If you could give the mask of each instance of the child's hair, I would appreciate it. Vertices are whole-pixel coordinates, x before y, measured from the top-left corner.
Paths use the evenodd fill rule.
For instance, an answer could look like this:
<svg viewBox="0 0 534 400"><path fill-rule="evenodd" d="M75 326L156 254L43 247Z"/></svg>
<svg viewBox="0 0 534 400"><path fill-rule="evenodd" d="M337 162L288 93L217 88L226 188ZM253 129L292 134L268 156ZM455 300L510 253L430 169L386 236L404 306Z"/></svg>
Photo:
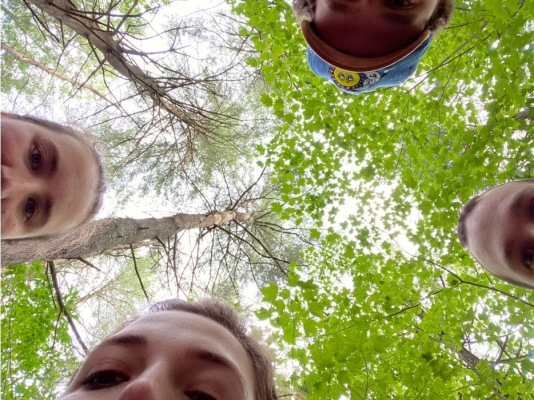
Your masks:
<svg viewBox="0 0 534 400"><path fill-rule="evenodd" d="M427 23L426 28L434 33L437 33L445 28L451 20L454 7L454 0L440 0L433 15ZM314 18L317 0L293 0L293 10L298 20L306 19L311 22Z"/></svg>
<svg viewBox="0 0 534 400"><path fill-rule="evenodd" d="M89 213L79 226L94 218L102 206L103 198L106 188L105 170L103 164L102 158L100 154L97 150L97 142L94 137L88 132L82 132L66 126L50 121L32 116L9 113L2 113L2 117L4 117L27 122L46 128L57 133L69 135L85 146L92 155L98 167L98 183L93 204Z"/></svg>
<svg viewBox="0 0 534 400"><path fill-rule="evenodd" d="M271 359L265 347L246 333L246 327L245 322L239 315L234 308L227 304L211 299L193 303L178 299L170 299L153 304L149 309L148 313L155 313L163 311L181 311L196 314L211 319L230 331L242 346L246 352L250 360L253 367L255 383L255 400L275 400L278 398L276 392L274 378L274 373ZM116 328L110 335L115 334L139 318L140 317L130 320Z"/></svg>

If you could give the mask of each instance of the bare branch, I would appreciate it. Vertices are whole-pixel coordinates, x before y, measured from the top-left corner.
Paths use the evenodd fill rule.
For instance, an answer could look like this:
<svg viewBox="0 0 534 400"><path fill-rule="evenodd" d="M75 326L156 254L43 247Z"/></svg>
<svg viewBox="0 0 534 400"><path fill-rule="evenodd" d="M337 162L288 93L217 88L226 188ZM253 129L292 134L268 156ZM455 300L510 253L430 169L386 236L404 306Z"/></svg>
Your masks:
<svg viewBox="0 0 534 400"><path fill-rule="evenodd" d="M140 275L139 272L137 265L136 257L135 256L135 252L131 244L130 247L132 255L135 271L141 287L145 296L146 300L150 303L149 297L146 291Z"/></svg>
<svg viewBox="0 0 534 400"><path fill-rule="evenodd" d="M53 284L55 290L56 296L60 310L65 316L67 318L68 322L76 337L85 354L88 354L88 349L78 332L73 320L65 306L62 298L59 286L55 269L54 262L50 261L51 262L47 262L47 266L50 272L52 278Z"/></svg>

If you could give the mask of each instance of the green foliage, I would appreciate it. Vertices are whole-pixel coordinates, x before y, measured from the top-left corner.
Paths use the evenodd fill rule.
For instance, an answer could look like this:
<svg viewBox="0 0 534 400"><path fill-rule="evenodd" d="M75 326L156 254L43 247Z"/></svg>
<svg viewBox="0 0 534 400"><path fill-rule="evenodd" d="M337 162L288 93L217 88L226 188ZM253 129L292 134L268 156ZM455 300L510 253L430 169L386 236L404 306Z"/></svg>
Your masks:
<svg viewBox="0 0 534 400"><path fill-rule="evenodd" d="M175 139L189 128L169 122L148 108L126 117L98 107L97 117L116 186L128 193L163 193L175 204L189 204L194 200L226 206L236 200L255 164L272 172L262 190L261 214L268 217L246 227L282 254L293 260L287 282L265 267L257 249L248 251L242 261L259 266L256 274L241 273L241 280L276 281L262 288L265 304L256 314L277 329L273 336L296 367L285 383L313 399L452 398L527 398L532 392L534 294L497 281L483 271L460 246L455 238L456 214L463 203L487 187L517 178L531 177L533 156L534 56L533 1L458 0L453 22L436 37L413 78L398 87L358 96L347 95L316 76L307 68L305 44L287 0L229 0L234 12L227 47L245 48L242 71L228 81L240 81L243 86L207 79L202 95L182 87L174 97L194 100L186 107L201 103L206 111L195 115L202 121L205 114L219 135L198 137L196 131L182 141ZM57 71L77 70L77 78L104 92L118 86L110 69L91 75L97 66L84 39L74 36L75 46L66 48L39 32L22 3L16 0L3 4L5 41L44 64L57 66ZM8 95L23 93L30 104L42 104L52 92L68 98L74 94L70 85L53 81L41 89L42 78L30 66L3 54L2 88ZM298 256L301 246L284 243L285 222L307 227L311 219L314 225L307 235L317 246ZM227 260L235 255L214 235L221 252L207 255L198 267L231 275ZM234 56L214 50L196 78L221 74L221 65ZM177 64L168 83L191 72L187 58L171 55L161 65ZM106 295L126 302L133 278L129 277ZM142 20L130 19L125 27L133 36L143 36ZM220 295L232 298L234 282L218 285L208 282ZM96 313L113 326L115 310L95 307ZM201 23L191 37L204 41L212 40ZM127 12L132 2L118 2L115 11ZM136 87L130 85L123 98L137 98ZM196 184L177 195L186 177ZM145 11L152 3L136 3L135 13ZM208 287L207 283L192 279L191 286ZM139 265L146 272L150 263L148 258ZM120 105L127 110L137 109L127 102ZM171 41L181 37L177 32L166 37ZM97 2L93 7L99 11L107 6ZM239 184L219 184L227 178ZM234 119L216 119L221 113ZM246 246L239 239L233 247ZM111 27L121 19L112 17Z"/></svg>
<svg viewBox="0 0 534 400"><path fill-rule="evenodd" d="M28 265L9 266L2 274L1 347L2 369L2 399L54 399L59 395L57 385L61 380L73 374L77 364L71 343L67 320L60 312L51 292L51 287L41 262ZM75 317L73 304L76 292L61 293L65 304L73 319Z"/></svg>
<svg viewBox="0 0 534 400"><path fill-rule="evenodd" d="M530 394L532 362L498 363L499 341L508 336L511 354L532 340L533 294L495 281L476 265L455 239L457 211L469 198L491 185L531 175L533 156L532 118L517 118L522 113L529 115L533 104L534 8L529 2L458 1L452 24L434 39L415 76L401 86L358 96L349 96L310 72L305 57L305 44L287 1L230 1L236 14L246 19L250 29L246 31L259 54L248 60L250 66L261 69L270 90L259 98L281 120L276 137L266 147L267 164L274 169L276 181L287 189L272 210L288 220L308 216L317 224L309 236L323 239L323 250L309 251L304 267L295 267L287 286L265 288L263 295L270 306L257 313L283 331L284 345L300 366L297 376L309 398L437 398L487 398L496 393ZM304 277L311 280L318 288L303 288ZM483 361L467 363L468 351ZM400 250L413 246L413 257ZM531 347L521 352L523 359L527 358Z"/></svg>
<svg viewBox="0 0 534 400"><path fill-rule="evenodd" d="M309 267L305 269L294 265L287 286L270 285L262 290L264 301L270 305L258 313L259 319L270 318L272 324L283 332L283 347L298 366L295 374L300 389L311 399L339 399L342 395L352 399L413 398L488 398L494 393L516 396L531 393L534 347L532 340L534 329L531 322L534 317L534 293L521 289L503 292L480 285L471 285L469 276L456 276L438 268L426 275L428 260L407 258L401 253L392 251L353 258L342 256L346 242L334 245L324 245L322 251L309 250L305 257ZM451 282L445 286L437 284L435 277Z"/></svg>
<svg viewBox="0 0 534 400"><path fill-rule="evenodd" d="M532 70L534 33L527 27L533 16L533 8L525 4L508 19L502 20L502 3L476 1L457 5L464 11L457 11L449 29L437 36L419 68L418 74L407 83L395 89L384 89L368 95L349 96L312 74L306 63L304 42L286 2L248 1L234 4L234 12L249 19L251 38L260 54L248 63L259 65L272 90L260 96L262 103L273 108L274 114L287 122L279 127L279 135L269 145L270 162L279 173L279 180L283 181L288 169L303 181L303 185L293 185L282 200L294 200L284 211L296 217L306 213L321 221L326 210L332 219L336 213L329 206L349 196L358 198L358 209L373 202L378 182L396 184L387 216L388 224L406 228L405 217L410 208L401 203L411 196L429 225L441 228L437 238L435 230L419 229L411 237L417 244L431 239L445 243L445 233L453 229L455 215L459 206L477 190L528 171L532 160L532 137L524 133L531 125L531 121L517 122L513 117L520 111L531 106L533 89ZM439 249L445 253L458 250L454 243ZM273 50L283 44L284 55L274 55ZM371 182L370 188L360 188L361 182Z"/></svg>

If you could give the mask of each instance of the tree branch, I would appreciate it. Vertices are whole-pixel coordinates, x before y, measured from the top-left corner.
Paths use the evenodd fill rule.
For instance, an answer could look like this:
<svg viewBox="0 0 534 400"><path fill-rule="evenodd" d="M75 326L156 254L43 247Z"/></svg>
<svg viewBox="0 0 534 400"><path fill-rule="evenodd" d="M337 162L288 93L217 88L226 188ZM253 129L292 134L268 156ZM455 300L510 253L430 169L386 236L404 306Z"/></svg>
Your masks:
<svg viewBox="0 0 534 400"><path fill-rule="evenodd" d="M139 272L137 265L134 249L133 248L131 244L130 247L132 255L135 271L141 287L145 296L146 300L150 303L149 297L146 291Z"/></svg>
<svg viewBox="0 0 534 400"><path fill-rule="evenodd" d="M56 299L57 299L60 311L64 314L67 319L69 324L85 354L88 354L88 349L82 339L78 332L73 320L65 306L62 298L57 278L55 267L53 261L48 261L47 265L51 275L56 295Z"/></svg>

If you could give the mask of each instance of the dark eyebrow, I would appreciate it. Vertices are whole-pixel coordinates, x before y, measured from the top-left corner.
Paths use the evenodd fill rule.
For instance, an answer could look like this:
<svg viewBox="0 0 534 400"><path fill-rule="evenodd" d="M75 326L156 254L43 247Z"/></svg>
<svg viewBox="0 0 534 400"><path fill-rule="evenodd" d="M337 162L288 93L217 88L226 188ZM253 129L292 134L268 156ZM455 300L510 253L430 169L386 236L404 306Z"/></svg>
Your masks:
<svg viewBox="0 0 534 400"><path fill-rule="evenodd" d="M146 337L139 335L132 334L130 335L125 335L113 337L107 339L100 344L99 347L113 345L117 346L132 347L148 347L148 341Z"/></svg>
<svg viewBox="0 0 534 400"><path fill-rule="evenodd" d="M532 188L528 187L519 191L514 197L510 204L510 210L512 213L514 217L519 218L521 217L521 209L522 203L525 197L525 193L530 192L532 192Z"/></svg>
<svg viewBox="0 0 534 400"><path fill-rule="evenodd" d="M40 225L43 226L47 223L50 218L51 214L51 211L53 207L53 202L52 198L48 197L44 200L44 204Z"/></svg>
<svg viewBox="0 0 534 400"><path fill-rule="evenodd" d="M327 8L331 11L343 13L349 10L349 6L345 4L341 3L336 0L326 0L326 4Z"/></svg>
<svg viewBox="0 0 534 400"><path fill-rule="evenodd" d="M51 151L50 160L50 175L52 176L56 174L57 172L59 160L59 154L57 150L57 148L53 143L52 146L50 150Z"/></svg>
<svg viewBox="0 0 534 400"><path fill-rule="evenodd" d="M523 212L522 207L527 194L532 191L532 187L526 187L515 194L512 199L510 203L509 210L511 214L514 218L521 219ZM505 242L503 249L505 260L507 266L513 265L514 259L514 252L517 241L512 239Z"/></svg>
<svg viewBox="0 0 534 400"><path fill-rule="evenodd" d="M31 224L34 230L35 229L40 228L46 225L51 216L51 211L53 207L53 200L51 197L47 197L42 201L43 203L38 216Z"/></svg>
<svg viewBox="0 0 534 400"><path fill-rule="evenodd" d="M516 244L516 240L510 240L505 243L504 248L505 261L507 265L508 265L512 264L513 260L513 258L514 248Z"/></svg>
<svg viewBox="0 0 534 400"><path fill-rule="evenodd" d="M188 349L187 353L188 357L194 358L213 364L221 366L226 369L230 371L237 376L241 384L241 391L245 394L245 379L244 377L235 364L226 358L220 355L202 348L193 347L193 348Z"/></svg>
<svg viewBox="0 0 534 400"><path fill-rule="evenodd" d="M383 17L391 22L392 22L404 25L410 25L416 17L416 14L412 13L400 14L402 13L394 12L390 12L388 11L383 13Z"/></svg>
<svg viewBox="0 0 534 400"><path fill-rule="evenodd" d="M48 172L50 176L54 176L57 173L59 161L59 153L56 145L49 139L43 136L40 136L40 140L45 146L48 159L48 163L49 167Z"/></svg>

